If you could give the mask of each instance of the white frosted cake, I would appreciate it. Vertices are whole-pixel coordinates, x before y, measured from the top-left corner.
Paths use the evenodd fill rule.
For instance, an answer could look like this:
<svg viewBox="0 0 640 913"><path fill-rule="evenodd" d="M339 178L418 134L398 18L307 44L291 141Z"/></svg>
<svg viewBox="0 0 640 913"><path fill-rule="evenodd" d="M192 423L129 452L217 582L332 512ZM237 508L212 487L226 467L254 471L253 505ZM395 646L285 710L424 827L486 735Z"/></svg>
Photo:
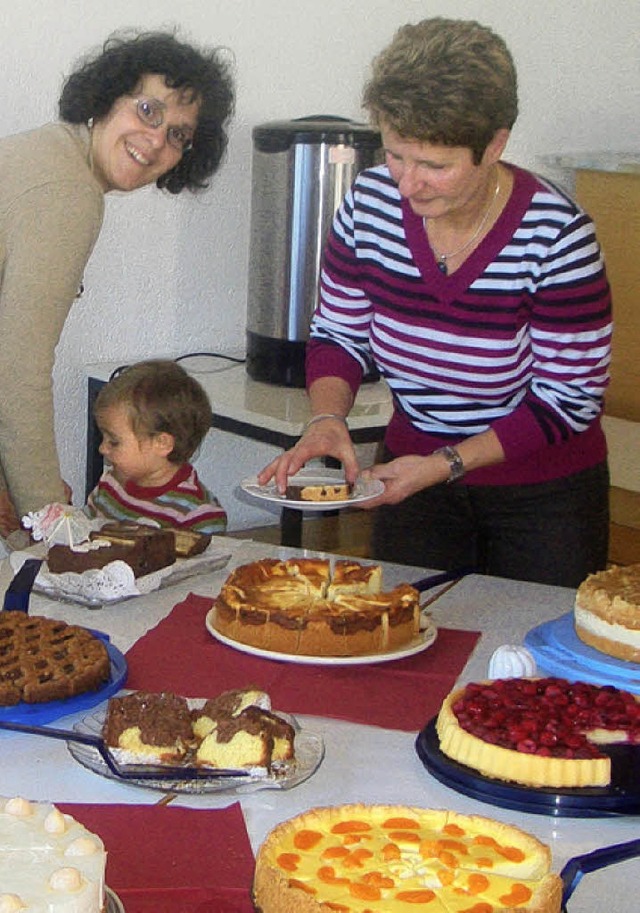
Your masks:
<svg viewBox="0 0 640 913"><path fill-rule="evenodd" d="M0 913L99 913L104 909L106 854L102 841L70 816L63 814L51 804L31 802L25 799L0 797Z"/></svg>

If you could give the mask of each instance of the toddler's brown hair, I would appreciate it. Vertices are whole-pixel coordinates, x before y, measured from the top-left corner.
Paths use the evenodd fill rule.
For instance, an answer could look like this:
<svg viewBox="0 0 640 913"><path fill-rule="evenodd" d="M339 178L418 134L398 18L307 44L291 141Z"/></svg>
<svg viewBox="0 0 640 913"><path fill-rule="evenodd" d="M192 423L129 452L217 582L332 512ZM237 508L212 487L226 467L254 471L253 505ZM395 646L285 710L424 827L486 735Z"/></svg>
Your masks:
<svg viewBox="0 0 640 913"><path fill-rule="evenodd" d="M209 399L201 385L178 364L171 360L149 360L126 367L112 378L98 393L93 407L96 418L106 409L116 405L124 405L130 418L133 432L138 438L147 435L153 436L163 432L171 434L174 439L174 447L168 458L170 462L179 464L189 461L210 429L212 412Z"/></svg>

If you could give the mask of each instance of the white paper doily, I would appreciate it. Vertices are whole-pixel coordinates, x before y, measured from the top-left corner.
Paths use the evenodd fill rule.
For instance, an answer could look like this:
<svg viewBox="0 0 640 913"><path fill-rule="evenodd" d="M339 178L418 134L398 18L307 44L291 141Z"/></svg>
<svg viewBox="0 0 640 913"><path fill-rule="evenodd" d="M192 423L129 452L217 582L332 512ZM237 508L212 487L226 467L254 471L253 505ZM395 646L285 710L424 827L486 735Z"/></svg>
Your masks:
<svg viewBox="0 0 640 913"><path fill-rule="evenodd" d="M211 542L205 551L193 558L177 559L175 563L154 573L135 578L132 569L123 561L113 561L101 569L89 570L79 574L75 573L51 574L44 562L33 585L33 591L50 597L98 608L104 605L147 594L197 574L209 573L225 566L231 556L232 548ZM35 557L33 552L15 551L8 558L15 574L27 559Z"/></svg>

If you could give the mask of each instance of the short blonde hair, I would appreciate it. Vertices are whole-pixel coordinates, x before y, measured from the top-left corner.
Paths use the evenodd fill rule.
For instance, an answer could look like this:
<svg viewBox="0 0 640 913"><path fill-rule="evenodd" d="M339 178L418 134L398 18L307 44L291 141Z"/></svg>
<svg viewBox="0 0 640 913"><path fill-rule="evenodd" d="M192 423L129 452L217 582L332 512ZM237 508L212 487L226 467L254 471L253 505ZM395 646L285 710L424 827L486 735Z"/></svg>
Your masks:
<svg viewBox="0 0 640 913"><path fill-rule="evenodd" d="M154 435L164 432L171 434L174 439L174 448L168 457L169 461L177 464L187 462L195 452L211 426L212 410L207 394L199 383L174 361L166 360L150 360L126 367L109 381L98 393L94 406L94 414L97 420L105 409L115 406L125 406L135 436Z"/></svg>
<svg viewBox="0 0 640 913"><path fill-rule="evenodd" d="M517 76L513 59L503 39L490 29L474 21L452 20L437 17L400 27L390 44L372 62L372 75L364 87L363 103L375 124L388 127L403 137L436 144L471 148L475 164L479 163L486 148L498 129L512 127L518 114Z"/></svg>

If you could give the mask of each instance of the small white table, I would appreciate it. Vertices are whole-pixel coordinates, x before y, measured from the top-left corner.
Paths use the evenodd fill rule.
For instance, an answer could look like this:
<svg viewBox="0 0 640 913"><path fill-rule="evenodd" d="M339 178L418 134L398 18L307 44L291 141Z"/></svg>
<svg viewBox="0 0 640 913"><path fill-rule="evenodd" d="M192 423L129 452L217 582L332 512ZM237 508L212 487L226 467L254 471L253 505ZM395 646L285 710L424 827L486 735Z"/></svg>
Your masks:
<svg viewBox="0 0 640 913"><path fill-rule="evenodd" d="M212 406L212 427L250 439L285 449L291 447L299 438L310 415L306 390L279 386L253 380L247 374L245 365L217 356L194 355L180 360L181 365L198 380L208 395ZM349 416L351 439L357 444L381 441L392 412L391 396L387 385L382 381L362 385ZM123 364L105 362L86 365L88 384L86 483L86 495L93 489L102 472L103 462L99 452L100 436L92 417L93 404L99 390ZM303 512L284 508L281 515L282 544L297 547L301 544Z"/></svg>

